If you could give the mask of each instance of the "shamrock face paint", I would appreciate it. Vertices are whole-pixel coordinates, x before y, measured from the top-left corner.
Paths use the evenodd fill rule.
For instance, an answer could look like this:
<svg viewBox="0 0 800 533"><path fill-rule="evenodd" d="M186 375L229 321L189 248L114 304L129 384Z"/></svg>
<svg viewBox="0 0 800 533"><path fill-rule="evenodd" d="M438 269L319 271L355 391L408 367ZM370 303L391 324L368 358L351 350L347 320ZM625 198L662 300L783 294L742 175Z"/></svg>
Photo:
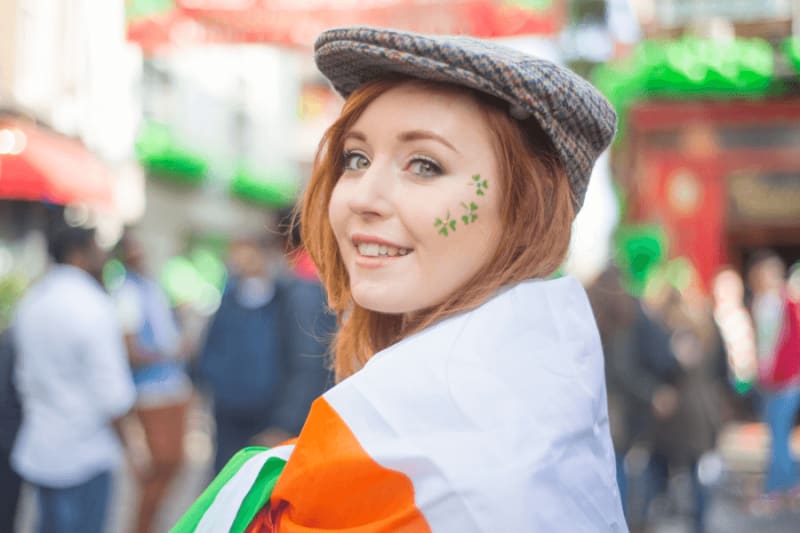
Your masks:
<svg viewBox="0 0 800 533"><path fill-rule="evenodd" d="M456 220L451 220L451 216L449 210L446 217L444 220L437 218L434 224L435 227L440 227L439 231L442 235L447 236L449 231L456 231Z"/></svg>
<svg viewBox="0 0 800 533"><path fill-rule="evenodd" d="M481 179L481 177L478 173L472 176L472 179L476 188L476 194L479 196L484 196L487 188L488 190L488 181L485 179Z"/></svg>
<svg viewBox="0 0 800 533"><path fill-rule="evenodd" d="M459 203L465 212L461 216L462 225L467 225L477 220L477 211L479 206L473 201ZM437 232L444 236L448 236L450 232L455 231L457 226L456 221L450 219L450 213L449 210L445 219L437 218L434 223L434 227L439 228ZM475 194L478 196L485 196L488 185L488 180L482 179L479 174L474 174L470 186L475 186Z"/></svg>
<svg viewBox="0 0 800 533"><path fill-rule="evenodd" d="M477 214L475 213L479 207L472 201L469 205L463 202L461 204L467 213L461 216L462 220L465 225L469 224L470 222L474 222L477 218Z"/></svg>
<svg viewBox="0 0 800 533"><path fill-rule="evenodd" d="M329 219L349 276L351 292L356 303L370 310L386 313L407 313L437 305L460 289L494 256L501 232L499 183L493 137L477 101L463 93L405 83L388 90L371 102L345 135L340 174L329 203Z"/></svg>

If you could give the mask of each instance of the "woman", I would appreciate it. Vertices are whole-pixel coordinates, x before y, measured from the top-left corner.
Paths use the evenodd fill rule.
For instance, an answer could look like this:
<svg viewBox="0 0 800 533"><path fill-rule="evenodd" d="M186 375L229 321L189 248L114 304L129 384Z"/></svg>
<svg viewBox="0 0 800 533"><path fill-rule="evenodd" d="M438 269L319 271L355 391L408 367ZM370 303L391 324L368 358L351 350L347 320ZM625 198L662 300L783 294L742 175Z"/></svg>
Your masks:
<svg viewBox="0 0 800 533"><path fill-rule="evenodd" d="M464 38L434 37L370 28L325 31L316 42L316 63L346 100L340 116L323 137L302 207L303 238L341 323L334 347L338 384L316 401L297 441L268 451L245 450L230 463L173 531L519 532L524 531L626 531L615 480L614 454L609 435L600 341L584 291L572 278L543 281L561 264L567 249L572 218L581 205L593 162L614 136L615 115L603 97L577 76L554 65L490 43Z"/></svg>
<svg viewBox="0 0 800 533"><path fill-rule="evenodd" d="M185 372L181 354L181 335L167 298L157 283L147 275L145 249L142 243L131 233L126 233L118 244L118 252L126 268L125 279L114 293L137 394L135 412L143 430L149 454L149 463L139 474L139 500L134 529L137 533L148 533L155 530L157 515L165 497L183 462L183 452L187 410L192 391L190 380Z"/></svg>

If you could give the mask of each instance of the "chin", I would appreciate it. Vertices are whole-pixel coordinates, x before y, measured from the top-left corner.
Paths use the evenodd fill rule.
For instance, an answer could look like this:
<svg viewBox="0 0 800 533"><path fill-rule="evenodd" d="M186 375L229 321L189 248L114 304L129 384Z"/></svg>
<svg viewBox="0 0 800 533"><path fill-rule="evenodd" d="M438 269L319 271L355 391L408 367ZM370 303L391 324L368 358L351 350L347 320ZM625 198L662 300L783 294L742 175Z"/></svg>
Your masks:
<svg viewBox="0 0 800 533"><path fill-rule="evenodd" d="M361 307L374 312L386 314L403 314L419 310L422 306L417 306L403 298L398 294L379 294L374 291L360 290L354 288L352 292L353 300Z"/></svg>
<svg viewBox="0 0 800 533"><path fill-rule="evenodd" d="M388 302L384 299L380 299L373 297L358 297L354 294L353 299L358 305L370 311L385 314L403 314L409 311L406 307L395 302L389 301Z"/></svg>

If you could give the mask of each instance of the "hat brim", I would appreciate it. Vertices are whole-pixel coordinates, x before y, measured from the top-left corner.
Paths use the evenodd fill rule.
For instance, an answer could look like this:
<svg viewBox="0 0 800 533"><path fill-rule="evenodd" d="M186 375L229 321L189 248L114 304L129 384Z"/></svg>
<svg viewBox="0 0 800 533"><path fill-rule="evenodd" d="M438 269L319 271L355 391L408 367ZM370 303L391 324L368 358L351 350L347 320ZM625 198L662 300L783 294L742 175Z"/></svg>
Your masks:
<svg viewBox="0 0 800 533"><path fill-rule="evenodd" d="M319 44L316 50L316 60L319 70L331 83L336 91L345 98L367 82L390 75L402 75L414 78L466 86L475 90L490 94L507 101L511 99L498 85L472 71L424 56L400 50L389 49L384 45L373 45L360 42L338 40Z"/></svg>

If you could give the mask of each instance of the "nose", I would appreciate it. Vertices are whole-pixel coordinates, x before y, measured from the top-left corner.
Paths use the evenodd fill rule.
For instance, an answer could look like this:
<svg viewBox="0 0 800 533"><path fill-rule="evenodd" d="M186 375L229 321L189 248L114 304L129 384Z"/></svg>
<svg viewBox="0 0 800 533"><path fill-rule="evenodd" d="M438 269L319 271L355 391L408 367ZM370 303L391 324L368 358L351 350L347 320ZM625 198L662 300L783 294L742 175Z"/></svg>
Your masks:
<svg viewBox="0 0 800 533"><path fill-rule="evenodd" d="M391 170L390 165L379 165L374 162L367 169L354 179L348 204L351 211L360 216L370 218L382 218L387 216L392 212L391 191Z"/></svg>

